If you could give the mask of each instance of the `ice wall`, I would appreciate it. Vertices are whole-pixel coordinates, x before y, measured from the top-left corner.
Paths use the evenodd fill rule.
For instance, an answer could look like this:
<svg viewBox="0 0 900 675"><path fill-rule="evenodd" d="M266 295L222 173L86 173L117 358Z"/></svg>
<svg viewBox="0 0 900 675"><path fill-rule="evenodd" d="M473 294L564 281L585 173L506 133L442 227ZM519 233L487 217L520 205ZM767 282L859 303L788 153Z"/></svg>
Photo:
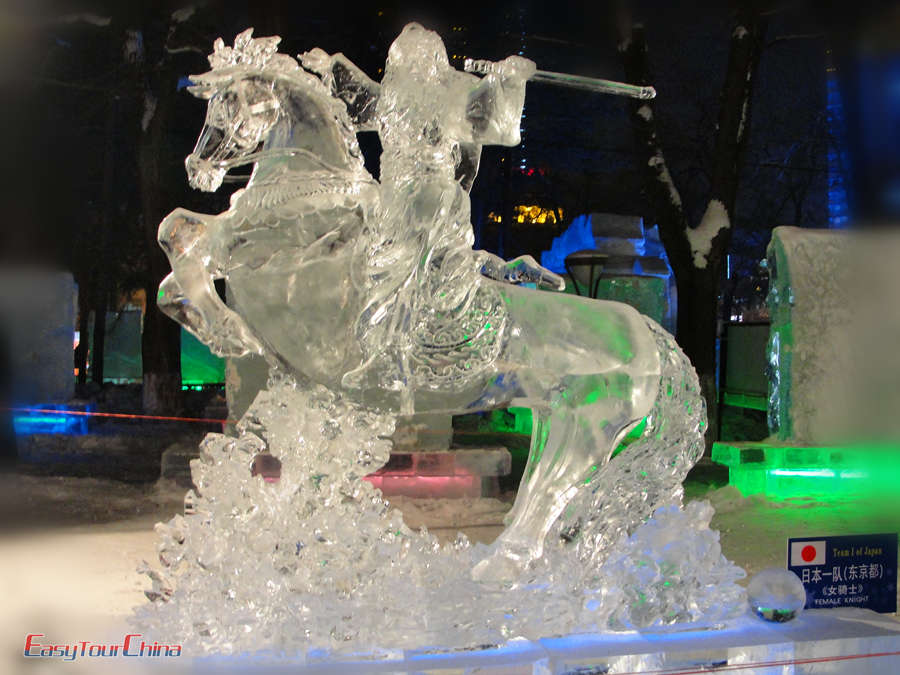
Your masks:
<svg viewBox="0 0 900 675"><path fill-rule="evenodd" d="M9 353L0 355L10 366L12 377L12 401L21 404L36 404L65 402L74 396L74 341L76 290L71 273L35 267L0 267L0 344Z"/></svg>
<svg viewBox="0 0 900 675"><path fill-rule="evenodd" d="M770 276L769 302L771 321L769 344L769 429L780 439L812 443L825 442L834 435L836 425L841 426L843 390L839 382L847 369L838 334L846 331L849 320L846 295L847 283L841 276L847 267L842 263L848 240L845 233L831 230L808 230L792 227L776 227L767 251Z"/></svg>
<svg viewBox="0 0 900 675"><path fill-rule="evenodd" d="M900 359L896 345L900 342L900 272L896 263L900 256L900 235L893 229L844 231L775 227L767 253L771 277L768 301L771 317L768 359L770 431L779 439L798 443L831 445L847 442L896 440L900 435L900 422L896 413L900 408Z"/></svg>

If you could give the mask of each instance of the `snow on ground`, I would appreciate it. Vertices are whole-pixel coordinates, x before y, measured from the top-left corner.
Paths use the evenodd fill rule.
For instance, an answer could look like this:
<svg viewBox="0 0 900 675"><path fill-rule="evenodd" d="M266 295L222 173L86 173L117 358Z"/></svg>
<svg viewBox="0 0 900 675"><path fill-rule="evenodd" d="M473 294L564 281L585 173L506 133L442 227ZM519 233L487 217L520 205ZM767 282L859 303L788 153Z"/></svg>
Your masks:
<svg viewBox="0 0 900 675"><path fill-rule="evenodd" d="M0 671L37 673L51 664L43 659L25 662L21 656L26 632L41 633L57 641L104 640L108 635L113 642L121 642L132 607L145 601L142 592L148 585L136 569L143 559L152 562L156 559L154 523L168 519L181 508L184 490L171 483L136 485L98 479L0 475L0 508L5 517L0 535ZM708 498L718 510L712 524L720 531L724 554L745 568L750 575L768 566L785 566L786 537L899 531L900 508L860 498L829 501L799 500L777 503L758 497L744 498L733 488L688 483L685 489L690 498ZM458 528L474 541L489 542L500 532L509 499L424 500L397 498L393 503L404 511L409 526L425 525L443 541L454 539ZM66 665L68 672L88 672L57 661L52 671Z"/></svg>
<svg viewBox="0 0 900 675"><path fill-rule="evenodd" d="M0 475L0 607L0 673L56 672L64 668L71 673L91 672L98 667L95 658L76 664L47 659L24 659L22 653L26 633L39 633L58 643L83 641L121 643L131 609L144 600L145 581L135 570L141 560L153 561L156 557L154 523L171 517L182 502L184 490L170 485L140 486L109 480L46 476Z"/></svg>

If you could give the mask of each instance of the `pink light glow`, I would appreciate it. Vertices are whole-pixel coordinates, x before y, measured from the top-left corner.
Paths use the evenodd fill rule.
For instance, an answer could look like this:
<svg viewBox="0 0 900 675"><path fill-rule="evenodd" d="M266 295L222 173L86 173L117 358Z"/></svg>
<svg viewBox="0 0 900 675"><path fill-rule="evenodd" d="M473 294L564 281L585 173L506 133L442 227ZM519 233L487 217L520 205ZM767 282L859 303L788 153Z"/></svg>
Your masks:
<svg viewBox="0 0 900 675"><path fill-rule="evenodd" d="M413 465L402 469L390 470L380 469L376 472L363 478L387 496L404 496L420 498L447 498L478 497L482 496L482 478L456 465L451 453L446 453L446 457L430 457L429 461L419 464L420 457L414 456ZM281 461L267 453L258 453L251 464L251 476L261 475L266 483L276 483L280 481ZM454 475L422 475L420 472L446 472Z"/></svg>
<svg viewBox="0 0 900 675"><path fill-rule="evenodd" d="M481 477L472 475L442 476L432 476L385 474L376 473L363 478L387 495L398 496L439 498L481 497Z"/></svg>

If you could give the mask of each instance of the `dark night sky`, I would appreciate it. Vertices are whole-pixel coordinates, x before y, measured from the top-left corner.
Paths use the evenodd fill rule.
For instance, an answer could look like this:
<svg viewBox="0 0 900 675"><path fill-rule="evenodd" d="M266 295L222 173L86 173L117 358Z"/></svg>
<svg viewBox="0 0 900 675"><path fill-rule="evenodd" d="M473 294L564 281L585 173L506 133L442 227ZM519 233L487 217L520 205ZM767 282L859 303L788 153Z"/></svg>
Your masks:
<svg viewBox="0 0 900 675"><path fill-rule="evenodd" d="M119 93L114 114L117 244L123 253L134 244L135 220L140 218L135 181L135 125L140 120L143 83L123 81L108 27L61 20L67 14L87 10L106 17L114 7L118 26L147 25L147 16L167 17L166 3L89 3L3 1L0 17L0 82L5 102L2 124L11 132L1 177L13 198L3 233L3 257L50 257L69 264L84 241L84 227L100 218L105 134L109 128L107 93L113 87ZM441 11L425 11L417 4L369 4L362 11L351 3L266 1L250 3L207 2L182 28L177 40L209 51L213 39L221 34L229 44L238 31L253 24L257 35L281 34L283 51L292 55L318 45L328 51L342 51L373 76L382 64L390 42L406 21L419 19L444 35L449 54L498 59L521 49L542 68L621 80L608 3L509 2L470 6L446 3ZM514 192L525 202L564 207L568 216L592 209L644 214L624 100L613 97L534 85L529 87L523 147L513 150L515 166L524 156L527 166L544 169L544 177L514 177ZM704 208L704 165L713 136L717 99L727 56L730 16L727 6L707 9L659 0L637 1L636 15L645 21L658 96L656 108L662 142L693 222ZM816 190L822 192L821 129L815 125L824 108L825 51L830 35L774 45L763 57L754 105L751 147L746 160L749 188L739 196L738 219L748 231L767 229L797 215L779 204L786 173L772 166L798 154L789 148L800 145L808 155L789 170L815 174ZM187 191L181 164L202 124L206 105L181 91L170 141L171 204L209 212L223 209L227 202ZM487 148L473 195L475 220L500 207L500 149ZM773 18L770 34L819 34L837 20L802 6ZM524 252L536 253L555 231L516 234L503 252L508 256ZM823 226L824 202L809 200L802 225ZM178 54L185 75L206 68L201 53ZM766 237L757 238L747 256L759 256Z"/></svg>

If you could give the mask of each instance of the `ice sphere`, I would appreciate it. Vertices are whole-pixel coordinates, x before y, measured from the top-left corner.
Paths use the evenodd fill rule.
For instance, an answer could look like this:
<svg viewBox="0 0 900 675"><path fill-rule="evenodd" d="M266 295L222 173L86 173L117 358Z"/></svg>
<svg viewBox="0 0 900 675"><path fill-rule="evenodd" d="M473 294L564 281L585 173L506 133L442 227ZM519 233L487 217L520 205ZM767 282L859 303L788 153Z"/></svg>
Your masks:
<svg viewBox="0 0 900 675"><path fill-rule="evenodd" d="M801 581L793 572L779 568L768 568L755 575L750 581L747 588L748 600L753 611L761 618L767 621L782 623L794 619L804 608L806 601L806 593Z"/></svg>

